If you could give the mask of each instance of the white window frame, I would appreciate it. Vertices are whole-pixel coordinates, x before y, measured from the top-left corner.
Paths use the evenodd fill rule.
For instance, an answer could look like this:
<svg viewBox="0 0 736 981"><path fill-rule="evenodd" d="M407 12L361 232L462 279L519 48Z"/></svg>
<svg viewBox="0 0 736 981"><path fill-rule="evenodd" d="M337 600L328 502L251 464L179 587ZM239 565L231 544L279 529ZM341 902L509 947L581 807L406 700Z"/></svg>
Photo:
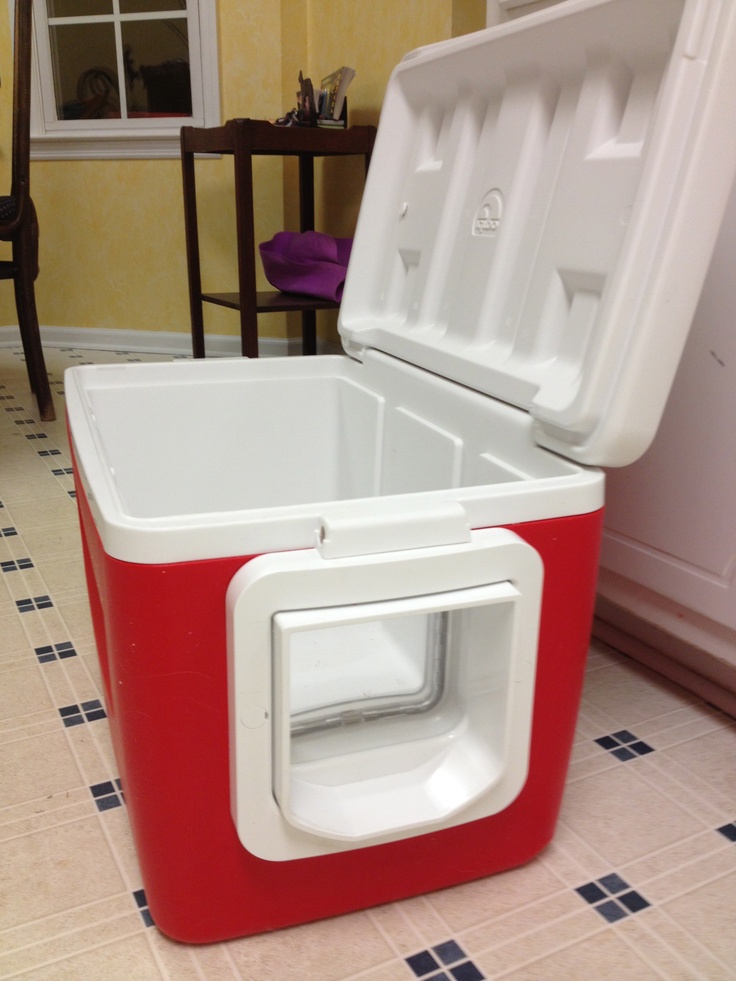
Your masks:
<svg viewBox="0 0 736 981"><path fill-rule="evenodd" d="M31 126L31 160L73 159L178 158L180 151L179 133L182 125L215 126L220 124L219 73L217 42L216 0L187 0L187 10L192 96L192 117L182 117L121 120L57 120L45 0L34 0L34 36ZM11 26L13 21L14 0L9 0ZM88 18L97 22L102 18ZM87 18L74 18L83 21Z"/></svg>

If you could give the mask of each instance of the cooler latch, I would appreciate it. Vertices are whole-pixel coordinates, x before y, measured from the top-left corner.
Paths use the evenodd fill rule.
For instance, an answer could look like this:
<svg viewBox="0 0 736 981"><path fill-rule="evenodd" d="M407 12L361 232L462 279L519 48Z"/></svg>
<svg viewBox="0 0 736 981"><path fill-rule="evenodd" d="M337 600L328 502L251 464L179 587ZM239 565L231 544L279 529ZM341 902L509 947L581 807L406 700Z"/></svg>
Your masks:
<svg viewBox="0 0 736 981"><path fill-rule="evenodd" d="M458 502L413 502L385 499L372 500L361 514L356 514L354 506L342 510L338 507L322 517L317 533L316 547L324 560L428 547L467 543L471 540L471 531L464 508Z"/></svg>

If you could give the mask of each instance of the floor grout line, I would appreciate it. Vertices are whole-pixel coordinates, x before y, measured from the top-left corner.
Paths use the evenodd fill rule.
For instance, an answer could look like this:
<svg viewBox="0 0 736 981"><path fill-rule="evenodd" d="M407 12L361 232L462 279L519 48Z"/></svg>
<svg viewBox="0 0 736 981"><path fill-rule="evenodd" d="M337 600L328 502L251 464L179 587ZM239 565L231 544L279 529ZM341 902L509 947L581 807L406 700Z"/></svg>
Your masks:
<svg viewBox="0 0 736 981"><path fill-rule="evenodd" d="M49 934L44 941L57 940L73 936L91 928L115 922L136 913L132 907L130 912L123 912L97 920L92 923L69 929L61 930L53 934ZM53 914L35 921L28 921L17 927L12 927L0 932L0 936L11 934L14 930L43 925L56 917L60 914ZM30 943L8 948L3 951L3 956L20 953L34 948L39 943ZM85 909L93 909L99 903L90 903L70 908L64 911L65 916ZM128 898L128 894L123 892L105 899L110 900L120 898Z"/></svg>
<svg viewBox="0 0 736 981"><path fill-rule="evenodd" d="M40 968L48 967L62 963L70 958L66 953L34 965L32 968L25 968L2 976L9 981L13 978L21 977L28 974L30 970L36 971ZM94 944L92 944L84 948L83 953L103 949L124 940L133 938L141 935L139 930L128 932L117 937ZM114 922L113 918L110 922Z"/></svg>
<svg viewBox="0 0 736 981"><path fill-rule="evenodd" d="M628 935L627 931L623 930L620 935L622 942L626 944L637 956L641 957L650 968L664 981L671 981L669 975L662 972L645 947L644 950L632 940ZM690 972L689 978L693 981L707 981L701 976L697 977ZM684 966L691 972L694 970L692 963L685 962L678 958ZM663 943L657 937L658 943Z"/></svg>
<svg viewBox="0 0 736 981"><path fill-rule="evenodd" d="M511 976L522 970L548 958L550 955L570 949L578 944L583 940L602 934L611 929L610 925L604 924L593 929L586 937L576 937L565 943L550 947L544 953L526 960L518 962L507 970L505 969L492 975L493 980ZM486 952L502 950L503 944L493 948L489 948ZM483 956L478 953L478 957Z"/></svg>
<svg viewBox="0 0 736 981"><path fill-rule="evenodd" d="M674 930L685 933L688 937L693 945L699 948L702 954L718 962L725 972L730 972L734 970L734 965L725 962L710 948L705 946L698 937L679 921L674 920L669 914L667 910L659 907L659 912L671 923ZM697 966L692 964L691 958L684 963L691 970L697 970ZM658 941L669 947L671 946L664 940L657 936ZM679 951L673 951L677 956L679 960L684 959ZM728 973L723 974L724 981L734 975ZM706 975L706 981L712 981L712 979L708 979Z"/></svg>

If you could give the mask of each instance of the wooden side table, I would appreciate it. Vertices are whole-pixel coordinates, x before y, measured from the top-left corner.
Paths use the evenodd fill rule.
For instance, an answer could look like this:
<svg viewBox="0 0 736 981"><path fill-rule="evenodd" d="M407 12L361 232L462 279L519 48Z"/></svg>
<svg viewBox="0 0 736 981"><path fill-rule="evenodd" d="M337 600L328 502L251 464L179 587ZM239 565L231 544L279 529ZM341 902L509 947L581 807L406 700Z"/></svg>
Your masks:
<svg viewBox="0 0 736 981"><path fill-rule="evenodd" d="M338 303L299 294L256 290L256 250L254 220L252 156L257 155L297 156L299 163L300 227L302 231L314 230L314 159L320 156L363 155L367 172L376 131L374 126L357 126L342 130L294 127L278 127L266 121L246 119L230 119L222 127L208 128L183 127L181 131L181 150L186 241L193 353L195 358L205 357L203 302L212 303L240 311L241 341L242 355L250 357L258 357L258 312L302 311L302 348L304 354L316 354L316 310L336 308ZM234 157L235 205L238 251L238 291L226 293L202 293L194 160L197 153L230 154Z"/></svg>

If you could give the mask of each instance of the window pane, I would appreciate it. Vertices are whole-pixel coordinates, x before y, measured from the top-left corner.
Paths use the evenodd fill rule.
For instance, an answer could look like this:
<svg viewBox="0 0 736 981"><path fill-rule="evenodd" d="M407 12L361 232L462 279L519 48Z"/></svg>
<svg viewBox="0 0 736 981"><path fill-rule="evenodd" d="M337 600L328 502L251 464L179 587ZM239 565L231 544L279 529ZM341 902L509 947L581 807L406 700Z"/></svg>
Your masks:
<svg viewBox="0 0 736 981"><path fill-rule="evenodd" d="M120 10L121 14L178 10L186 10L186 0L120 0Z"/></svg>
<svg viewBox="0 0 736 981"><path fill-rule="evenodd" d="M112 0L47 0L48 17L87 16L112 13Z"/></svg>
<svg viewBox="0 0 736 981"><path fill-rule="evenodd" d="M54 84L58 119L91 119L118 118L120 114L120 102L116 67L117 63L114 29L112 24L76 24L50 27L50 36L54 74Z"/></svg>
<svg viewBox="0 0 736 981"><path fill-rule="evenodd" d="M97 154L100 140L109 145L115 157L178 155L179 131L184 120L199 126L215 125L220 122L218 94L216 4L209 0L35 0L34 32L38 35L38 87L33 89L37 108L32 134L33 159L79 159ZM130 144L121 139L128 132L132 138Z"/></svg>
<svg viewBox="0 0 736 981"><path fill-rule="evenodd" d="M184 19L169 20L149 20L125 22L121 25L126 64L130 69L129 76L128 103L130 113L171 114L189 116L192 111L187 23Z"/></svg>

